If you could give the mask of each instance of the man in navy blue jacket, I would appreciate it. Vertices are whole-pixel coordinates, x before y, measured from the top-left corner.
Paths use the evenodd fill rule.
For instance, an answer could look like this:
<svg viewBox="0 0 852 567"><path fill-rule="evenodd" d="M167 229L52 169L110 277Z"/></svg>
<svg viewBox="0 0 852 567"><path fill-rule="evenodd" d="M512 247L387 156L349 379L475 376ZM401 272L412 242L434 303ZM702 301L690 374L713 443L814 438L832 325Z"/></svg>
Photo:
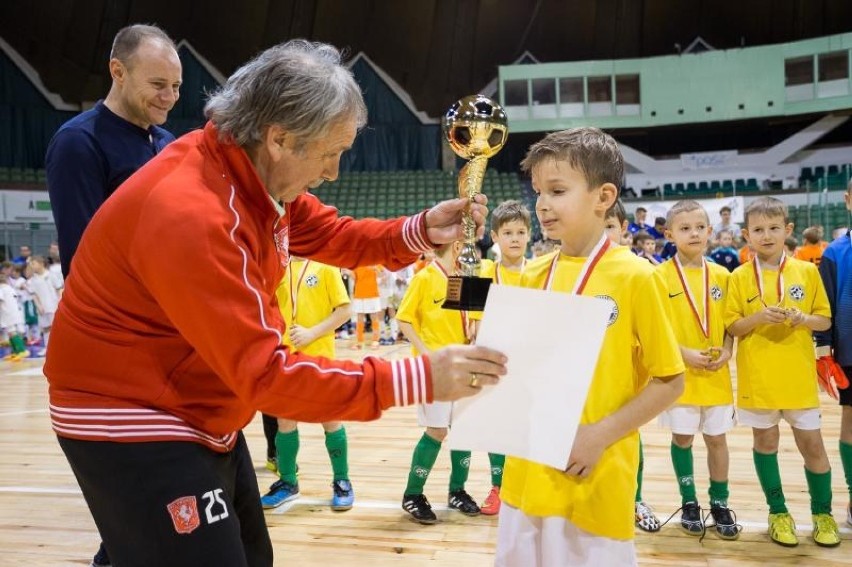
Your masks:
<svg viewBox="0 0 852 567"><path fill-rule="evenodd" d="M121 29L115 37L109 63L112 85L106 98L66 123L55 134L48 148L46 158L47 185L56 226L63 274L68 277L72 258L85 228L98 208L119 185L172 141L174 136L159 126L167 120L168 113L178 100L182 74L181 64L174 44L167 34L155 26L133 25Z"/></svg>
<svg viewBox="0 0 852 567"><path fill-rule="evenodd" d="M827 331L814 333L817 346L817 355L821 361L830 360L832 368L838 373L842 372L848 381L852 379L852 243L849 229L846 233L835 240L825 249L819 268L831 307L832 317L832 327ZM852 387L838 388L836 397L842 407L840 438L839 446L841 459L850 496L847 508L847 523L852 525ZM844 196L847 209L852 211L852 181L850 181Z"/></svg>
<svg viewBox="0 0 852 567"><path fill-rule="evenodd" d="M182 67L173 41L163 30L151 25L133 25L120 29L114 40L109 63L112 86L106 98L66 123L55 134L47 150L46 161L47 182L52 210L57 229L62 274L67 277L70 271L71 261L86 227L99 207L124 181L176 138L160 126L167 120L168 113L177 102L182 78ZM93 567L107 567L112 564L102 543L92 562Z"/></svg>

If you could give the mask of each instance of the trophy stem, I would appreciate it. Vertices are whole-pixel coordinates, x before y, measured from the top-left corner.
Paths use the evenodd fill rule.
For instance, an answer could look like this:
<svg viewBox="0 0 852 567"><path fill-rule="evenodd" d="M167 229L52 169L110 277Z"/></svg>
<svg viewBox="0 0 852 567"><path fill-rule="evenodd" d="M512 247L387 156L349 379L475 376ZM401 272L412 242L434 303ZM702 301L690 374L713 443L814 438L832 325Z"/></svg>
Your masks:
<svg viewBox="0 0 852 567"><path fill-rule="evenodd" d="M476 226L471 213L469 204L462 216L464 243L458 262L463 276L478 276L481 263L476 252ZM468 199L472 203L475 196L480 193L483 182L488 160L486 156L478 156L471 159L460 171L458 183L459 187L459 197Z"/></svg>

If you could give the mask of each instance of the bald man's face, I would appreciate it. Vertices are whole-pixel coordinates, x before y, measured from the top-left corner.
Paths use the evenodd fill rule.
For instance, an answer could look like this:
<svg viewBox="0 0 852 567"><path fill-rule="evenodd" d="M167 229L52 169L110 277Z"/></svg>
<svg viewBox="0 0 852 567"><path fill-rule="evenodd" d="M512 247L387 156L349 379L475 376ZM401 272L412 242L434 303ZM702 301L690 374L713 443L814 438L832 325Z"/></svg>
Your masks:
<svg viewBox="0 0 852 567"><path fill-rule="evenodd" d="M168 45L156 39L149 39L143 41L125 64L115 59L110 61L110 68L113 79L120 89L121 114L132 123L146 129L152 125L161 125L167 120L169 112L177 102L182 78L182 67L177 53Z"/></svg>

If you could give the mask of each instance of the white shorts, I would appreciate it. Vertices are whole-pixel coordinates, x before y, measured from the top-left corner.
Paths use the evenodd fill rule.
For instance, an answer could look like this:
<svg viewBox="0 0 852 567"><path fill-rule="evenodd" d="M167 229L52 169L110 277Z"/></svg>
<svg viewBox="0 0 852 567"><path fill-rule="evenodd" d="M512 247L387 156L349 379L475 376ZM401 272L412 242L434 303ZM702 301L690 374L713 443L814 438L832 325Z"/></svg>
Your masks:
<svg viewBox="0 0 852 567"><path fill-rule="evenodd" d="M795 410L742 409L744 408L737 408L738 424L759 429L767 429L778 424L782 418L792 427L801 430L819 430L821 425L821 413L819 408L811 408Z"/></svg>
<svg viewBox="0 0 852 567"><path fill-rule="evenodd" d="M712 436L724 434L734 427L736 422L735 417L735 410L733 404L714 406L674 405L659 415L658 424L671 430L673 434L684 435L695 435L699 433Z"/></svg>
<svg viewBox="0 0 852 567"><path fill-rule="evenodd" d="M358 314L371 314L383 311L381 299L377 297L375 298L367 298L363 299L353 298L351 300L352 308L352 312Z"/></svg>
<svg viewBox="0 0 852 567"><path fill-rule="evenodd" d="M417 407L418 425L422 427L445 428L449 428L451 423L451 418L453 403L444 401L437 401L429 404L419 404Z"/></svg>
<svg viewBox="0 0 852 567"><path fill-rule="evenodd" d="M38 322L40 329L43 329L51 327L53 322L54 316L54 312L39 314L38 318Z"/></svg>
<svg viewBox="0 0 852 567"><path fill-rule="evenodd" d="M636 566L637 562L633 540L619 540L593 535L578 528L567 519L560 517L537 517L529 516L504 502L499 515L495 567L583 567Z"/></svg>

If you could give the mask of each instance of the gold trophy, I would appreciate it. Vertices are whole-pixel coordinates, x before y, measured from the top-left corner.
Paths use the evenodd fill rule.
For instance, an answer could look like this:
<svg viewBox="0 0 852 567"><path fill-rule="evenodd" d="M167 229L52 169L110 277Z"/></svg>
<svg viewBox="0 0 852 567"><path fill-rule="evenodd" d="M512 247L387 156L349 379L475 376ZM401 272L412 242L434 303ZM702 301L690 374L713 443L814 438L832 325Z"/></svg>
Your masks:
<svg viewBox="0 0 852 567"><path fill-rule="evenodd" d="M469 161L459 172L458 181L459 196L472 202L476 194L480 194L488 160L504 146L508 133L507 118L502 106L482 95L471 95L454 103L444 116L442 123L444 135L450 146L458 156ZM442 308L470 311L483 311L491 279L478 277L481 263L476 251L475 223L468 207L463 217L464 244L458 260L461 276L449 276L446 300Z"/></svg>

